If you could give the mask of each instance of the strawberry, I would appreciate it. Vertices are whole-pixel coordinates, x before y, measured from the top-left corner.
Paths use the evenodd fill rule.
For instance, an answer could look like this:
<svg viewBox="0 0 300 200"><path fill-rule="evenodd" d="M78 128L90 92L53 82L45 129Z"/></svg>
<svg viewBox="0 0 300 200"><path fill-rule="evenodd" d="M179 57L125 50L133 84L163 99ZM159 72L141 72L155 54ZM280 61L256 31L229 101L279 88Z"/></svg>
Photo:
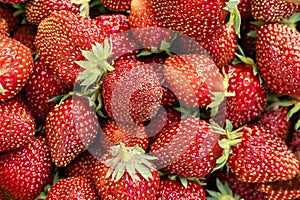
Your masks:
<svg viewBox="0 0 300 200"><path fill-rule="evenodd" d="M238 5L238 9L242 19L242 21L248 19L251 15L251 1L253 0L240 0Z"/></svg>
<svg viewBox="0 0 300 200"><path fill-rule="evenodd" d="M95 20L80 16L66 10L61 10L54 12L40 23L38 27L38 32L36 38L36 46L40 59L44 62L49 63L49 67L63 82L70 83L74 83L80 71L80 66L74 62L76 61L83 60L82 50L91 50L91 45L97 42L101 43L104 39L100 29L99 29Z"/></svg>
<svg viewBox="0 0 300 200"><path fill-rule="evenodd" d="M80 153L84 151L88 145L92 143L99 129L98 121L96 115L92 109L92 108L88 106L84 99L76 96L74 96L57 105L48 113L45 124L46 131L46 135L47 143L50 149L51 153L52 161L58 166L64 167L77 157Z"/></svg>
<svg viewBox="0 0 300 200"><path fill-rule="evenodd" d="M223 78L217 67L213 61L208 57L204 55L198 54L190 54L188 55L174 55L167 58L164 64L164 73L166 80L170 87L171 91L175 94L179 101L185 104L196 107L205 106L211 103L212 92L217 92L222 91L223 86L222 84Z"/></svg>
<svg viewBox="0 0 300 200"><path fill-rule="evenodd" d="M23 88L27 81L32 70L33 66L33 60L31 56L31 52L30 49L17 41L8 37L0 35L0 76L0 101L5 101L13 97Z"/></svg>
<svg viewBox="0 0 300 200"><path fill-rule="evenodd" d="M156 139L152 144L150 148L150 153L159 159L155 162L158 167L169 173L185 177L202 177L210 173L214 166L218 157L221 155L221 149L218 144L219 135L212 132L209 125L206 121L191 116L181 120L169 129L160 133Z"/></svg>
<svg viewBox="0 0 300 200"><path fill-rule="evenodd" d="M60 1L55 1L35 0L29 0L25 5L25 12L26 18L30 24L38 25L42 20L49 16L52 12L60 10L67 10L73 13L77 14L79 13L80 5L73 3L74 2L70 0Z"/></svg>
<svg viewBox="0 0 300 200"><path fill-rule="evenodd" d="M3 152L15 149L25 145L28 141L32 139L34 135L35 123L33 118L31 114L28 109L16 100L12 99L5 102L0 102L0 121L1 125L0 130L2 136L0 140L0 152Z"/></svg>
<svg viewBox="0 0 300 200"><path fill-rule="evenodd" d="M251 12L254 19L258 21L273 22L278 22L282 20L291 16L295 11L297 7L297 5L293 3L288 2L284 0L252 0L251 3Z"/></svg>
<svg viewBox="0 0 300 200"><path fill-rule="evenodd" d="M241 28L241 38L239 41L242 48L247 56L255 60L256 56L256 38L255 33L257 33L258 27L258 26L254 24L253 25L252 18L242 21ZM262 22L258 22L256 23L260 23Z"/></svg>
<svg viewBox="0 0 300 200"><path fill-rule="evenodd" d="M21 24L21 20L20 17L14 15L15 10L14 9L11 5L2 3L0 1L0 18L4 18L6 21L8 25L8 32L11 33Z"/></svg>
<svg viewBox="0 0 300 200"><path fill-rule="evenodd" d="M36 49L34 45L34 40L37 32L37 28L38 27L27 24L23 24L15 30L12 36L15 40L17 40L26 46L30 48L33 53Z"/></svg>
<svg viewBox="0 0 300 200"><path fill-rule="evenodd" d="M266 24L260 27L257 34L256 53L256 57L258 66L261 72L261 75L269 89L277 94L288 95L297 97L300 93L300 67L299 63L300 47L300 33L284 24L274 23L272 24Z"/></svg>
<svg viewBox="0 0 300 200"><path fill-rule="evenodd" d="M137 146L133 147L125 147L125 145L121 143L121 144L112 147L109 153L104 155L96 165L94 173L94 177L96 188L98 192L103 199L155 199L156 194L159 187L160 178L157 170L155 166L151 161L155 158L145 154L143 150Z"/></svg>
<svg viewBox="0 0 300 200"><path fill-rule="evenodd" d="M8 24L6 20L4 18L0 18L0 35L10 36L9 35L8 28Z"/></svg>
<svg viewBox="0 0 300 200"><path fill-rule="evenodd" d="M130 6L131 0L103 0L103 2L104 6L110 10L115 11L123 12L129 10L130 8Z"/></svg>
<svg viewBox="0 0 300 200"><path fill-rule="evenodd" d="M121 142L127 147L131 147L136 145L145 150L147 149L148 145L148 138L146 134L145 129L143 124L138 125L134 124L128 124L120 122L117 122L112 119L108 119L102 127L102 134L100 139L100 143L101 143L103 148L107 151L111 146Z"/></svg>
<svg viewBox="0 0 300 200"><path fill-rule="evenodd" d="M121 60L113 64L115 70L108 73L103 77L102 93L105 109L110 117L111 117L116 121L121 121L130 123L135 122L139 123L150 119L157 111L161 103L162 97L162 90L156 74L150 66L140 61L134 60Z"/></svg>
<svg viewBox="0 0 300 200"><path fill-rule="evenodd" d="M72 177L60 179L51 189L46 199L49 200L66 199L75 200L80 199L99 200L100 198L97 194L91 182L84 178L80 176L75 176L77 177Z"/></svg>
<svg viewBox="0 0 300 200"><path fill-rule="evenodd" d="M1 154L0 155L0 187L6 191L12 196L16 199L25 200L31 200L35 198L47 183L49 177L51 173L52 163L51 164L50 153L48 147L47 147L45 139L41 137L38 137L33 139L21 148Z"/></svg>
<svg viewBox="0 0 300 200"><path fill-rule="evenodd" d="M267 101L267 93L260 81L258 77L254 75L253 70L251 66L247 64L240 64L236 65L231 65L225 68L225 72L228 74L229 78L227 91L236 95L226 98L226 119L232 122L234 127L239 127L248 122L257 118L262 111L263 111Z"/></svg>
<svg viewBox="0 0 300 200"><path fill-rule="evenodd" d="M25 2L27 0L2 0L0 1L6 3L11 4L17 4Z"/></svg>
<svg viewBox="0 0 300 200"><path fill-rule="evenodd" d="M204 200L206 199L206 195L204 190L202 186L199 184L193 181L187 181L187 185L186 186L182 185L182 184L178 179L172 180L168 178L162 178L160 181L160 185L158 190L157 193L156 199L191 199Z"/></svg>
<svg viewBox="0 0 300 200"><path fill-rule="evenodd" d="M29 104L28 104L34 116L38 121L43 122L46 118L47 115L50 111L55 105L55 102L47 102L56 96L64 94L68 92L71 88L71 86L64 83L50 70L48 65L39 59L34 61L34 68L32 74L31 74L25 87L26 95Z"/></svg>
<svg viewBox="0 0 300 200"><path fill-rule="evenodd" d="M295 152L300 152L300 130L294 130L293 132L291 144L292 150ZM299 160L300 162L300 158L299 156Z"/></svg>

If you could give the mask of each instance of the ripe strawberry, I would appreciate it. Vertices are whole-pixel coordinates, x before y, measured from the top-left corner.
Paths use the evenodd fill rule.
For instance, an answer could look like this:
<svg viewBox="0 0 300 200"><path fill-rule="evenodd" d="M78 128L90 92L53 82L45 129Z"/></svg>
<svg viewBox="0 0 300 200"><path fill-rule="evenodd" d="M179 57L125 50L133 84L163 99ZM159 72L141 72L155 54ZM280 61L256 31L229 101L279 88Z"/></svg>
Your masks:
<svg viewBox="0 0 300 200"><path fill-rule="evenodd" d="M162 178L160 181L160 185L158 190L157 193L156 199L190 199L205 200L206 196L205 191L201 185L193 181L188 181L186 187L177 179L176 180L172 180L168 178Z"/></svg>
<svg viewBox="0 0 300 200"><path fill-rule="evenodd" d="M9 35L8 28L8 24L6 20L4 18L0 18L0 35L10 36Z"/></svg>
<svg viewBox="0 0 300 200"><path fill-rule="evenodd" d="M143 124L138 125L134 124L128 124L120 122L117 122L112 119L108 119L102 127L102 133L100 138L100 142L102 146L106 151L110 149L111 146L121 142L127 147L138 146L143 149L146 150L148 146L149 141L145 131L145 128Z"/></svg>
<svg viewBox="0 0 300 200"><path fill-rule="evenodd" d="M226 16L227 10L223 9L226 5L225 6L225 1L219 0L206 1L204 0L197 1L177 0L173 1L159 0L151 0L154 12L155 12L156 20L161 22L165 28L169 28L179 32L196 38L201 36L206 37L216 31L222 24Z"/></svg>
<svg viewBox="0 0 300 200"><path fill-rule="evenodd" d="M76 61L83 60L82 50L91 50L91 45L97 42L101 43L104 39L102 34L95 20L80 16L66 10L52 12L52 14L41 22L38 27L38 32L36 38L36 46L40 59L44 62L49 63L49 68L63 81L67 83L74 83L80 70L80 66L74 62Z"/></svg>
<svg viewBox="0 0 300 200"><path fill-rule="evenodd" d="M80 5L74 3L70 0L59 1L55 1L35 0L29 0L25 5L25 12L26 18L30 24L38 25L42 20L49 16L52 12L60 10L67 10L73 13L78 14L79 14Z"/></svg>
<svg viewBox="0 0 300 200"><path fill-rule="evenodd" d="M51 189L46 199L48 200L67 199L71 200L84 199L95 200L99 200L100 198L97 194L97 193L94 188L90 181L80 176L76 176L78 177L72 177L60 179Z"/></svg>
<svg viewBox="0 0 300 200"><path fill-rule="evenodd" d="M252 35L253 33L257 33L258 26L253 24L252 23L252 18L242 21L241 28L241 35L240 44L243 50L245 55L255 60L256 56L256 39L255 35L256 34Z"/></svg>
<svg viewBox="0 0 300 200"><path fill-rule="evenodd" d="M33 67L33 62L30 49L17 41L8 37L0 35L0 50L1 54L0 61L0 101L5 101L15 96L23 87L28 79Z"/></svg>
<svg viewBox="0 0 300 200"><path fill-rule="evenodd" d="M29 142L23 147L15 150L0 154L0 187L6 191L12 196L16 199L25 200L31 200L35 198L47 183L49 177L51 173L52 164L51 162L49 149L46 145L45 139L41 137L38 137L33 139Z"/></svg>
<svg viewBox="0 0 300 200"><path fill-rule="evenodd" d="M64 94L68 92L71 88L71 86L64 83L50 70L47 64L38 59L34 61L34 68L32 74L31 74L25 87L26 95L27 99L29 103L28 104L34 116L37 120L41 122L45 121L47 115L50 111L55 105L55 102L47 102L56 96Z"/></svg>
<svg viewBox="0 0 300 200"><path fill-rule="evenodd" d="M102 93L105 109L110 117L111 117L116 121L120 121L132 123L133 121L139 123L150 119L157 111L161 103L162 97L162 90L158 79L152 67L140 61L134 60L122 60L114 63L115 70L106 74L103 79Z"/></svg>
<svg viewBox="0 0 300 200"><path fill-rule="evenodd" d="M205 121L191 116L181 120L168 130L161 132L152 144L150 148L150 153L159 159L155 162L158 167L169 173L185 177L202 177L210 173L214 166L218 157L221 155L221 149L218 143L219 135L211 131L209 124Z"/></svg>
<svg viewBox="0 0 300 200"><path fill-rule="evenodd" d="M297 7L297 5L293 3L288 2L284 0L252 0L251 3L251 12L254 19L258 21L273 22L277 22L281 21L286 18L290 17L295 11Z"/></svg>
<svg viewBox="0 0 300 200"><path fill-rule="evenodd" d="M28 141L32 139L34 135L35 123L33 118L31 114L28 109L16 100L12 99L5 102L0 102L0 121L1 125L0 127L0 131L2 135L0 139L0 152L3 152L15 149L25 145Z"/></svg>
<svg viewBox="0 0 300 200"><path fill-rule="evenodd" d="M8 25L8 32L11 33L21 24L21 20L18 16L14 16L15 9L14 11L14 9L11 5L0 2L0 18L4 18L6 21Z"/></svg>
<svg viewBox="0 0 300 200"><path fill-rule="evenodd" d="M11 4L17 4L25 2L27 0L2 0L0 1L6 3Z"/></svg>
<svg viewBox="0 0 300 200"><path fill-rule="evenodd" d="M196 107L205 106L211 103L212 92L218 92L223 90L223 78L217 67L213 61L208 57L204 55L198 54L191 54L187 55L175 55L171 56L165 61L164 66L164 73L166 80L170 87L171 91L175 94L179 101L185 104Z"/></svg>
<svg viewBox="0 0 300 200"><path fill-rule="evenodd" d="M257 34L256 53L256 57L258 66L261 72L261 75L269 89L277 94L288 95L297 97L300 93L300 66L299 62L300 48L300 33L294 30L286 25L277 23L271 24L266 24L260 27Z"/></svg>
<svg viewBox="0 0 300 200"><path fill-rule="evenodd" d="M242 21L243 21L251 17L251 1L253 0L240 0L238 5L238 9L241 16Z"/></svg>
<svg viewBox="0 0 300 200"><path fill-rule="evenodd" d="M130 6L131 0L103 0L103 3L105 7L113 11L124 11L122 12L129 10L130 8Z"/></svg>
<svg viewBox="0 0 300 200"><path fill-rule="evenodd" d="M267 93L260 81L258 77L254 75L253 70L251 66L246 64L239 64L237 65L231 65L225 68L225 72L228 74L229 78L227 91L231 93L235 93L234 97L228 97L226 100L226 118L232 123L234 127L239 127L246 123L251 121L258 117L261 112L263 111L267 101Z"/></svg>
<svg viewBox="0 0 300 200"><path fill-rule="evenodd" d="M84 99L79 97L74 96L71 98L69 98L65 101L61 103L56 105L49 113L46 119L45 125L46 131L46 135L47 143L50 149L51 153L52 161L58 166L64 167L77 157L80 153L84 151L88 145L92 143L99 129L99 124L95 112L87 104Z"/></svg>
<svg viewBox="0 0 300 200"><path fill-rule="evenodd" d="M157 170L155 166L151 161L155 158L145 154L143 150L137 146L133 147L125 147L123 143L112 147L110 152L107 154L105 154L97 164L94 173L94 177L96 188L100 196L104 199L155 199L156 194L159 187L160 178Z"/></svg>
<svg viewBox="0 0 300 200"><path fill-rule="evenodd" d="M267 183L267 182L271 183L277 181L283 181L291 179L299 173L299 162L297 159L282 140L274 135L269 129L256 125L248 125L240 130L242 134L240 143L236 147L232 147L232 152L229 156L228 161L228 165L237 178L239 180L245 182Z"/></svg>
<svg viewBox="0 0 300 200"><path fill-rule="evenodd" d="M34 43L35 37L37 32L37 28L38 27L27 24L23 24L15 30L12 36L15 40L17 40L26 46L30 48L32 52L36 51L36 49Z"/></svg>

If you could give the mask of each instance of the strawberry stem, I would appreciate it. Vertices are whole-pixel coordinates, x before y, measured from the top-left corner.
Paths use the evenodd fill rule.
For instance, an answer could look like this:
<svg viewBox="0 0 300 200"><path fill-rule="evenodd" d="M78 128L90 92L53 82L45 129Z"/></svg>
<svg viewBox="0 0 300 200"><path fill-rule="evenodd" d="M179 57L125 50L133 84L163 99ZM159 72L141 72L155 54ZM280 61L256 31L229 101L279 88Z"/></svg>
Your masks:
<svg viewBox="0 0 300 200"><path fill-rule="evenodd" d="M241 17L238 8L239 0L230 0L227 2L225 2L226 6L224 9L228 11L229 11L230 14L228 24L228 29L230 29L231 25L234 24L236 34L240 39L240 33L241 21Z"/></svg>

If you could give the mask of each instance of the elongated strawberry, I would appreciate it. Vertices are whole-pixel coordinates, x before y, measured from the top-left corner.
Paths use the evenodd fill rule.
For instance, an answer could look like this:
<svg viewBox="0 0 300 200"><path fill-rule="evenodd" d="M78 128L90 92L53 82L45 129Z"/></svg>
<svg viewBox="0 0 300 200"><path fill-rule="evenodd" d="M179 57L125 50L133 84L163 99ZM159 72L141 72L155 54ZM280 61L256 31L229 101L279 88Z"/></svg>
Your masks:
<svg viewBox="0 0 300 200"><path fill-rule="evenodd" d="M36 46L40 59L45 62L49 63L49 66L54 73L63 81L67 83L74 83L80 71L80 66L74 62L76 61L83 60L82 50L91 50L91 45L97 42L102 43L104 39L102 33L101 29L99 29L95 20L80 16L66 10L62 10L58 11L55 11L48 17L39 24L36 39Z"/></svg>
<svg viewBox="0 0 300 200"><path fill-rule="evenodd" d="M150 119L157 111L161 103L162 97L162 90L156 74L150 66L140 61L134 60L120 60L113 65L115 70L106 74L103 79L102 93L105 109L110 117L117 121L131 122L142 122Z"/></svg>
<svg viewBox="0 0 300 200"><path fill-rule="evenodd" d="M76 177L72 177L60 179L51 189L46 199L48 200L67 199L74 200L79 199L83 199L96 200L100 199L91 182L84 178L82 177L78 176Z"/></svg>
<svg viewBox="0 0 300 200"><path fill-rule="evenodd" d="M103 0L103 2L104 6L113 11L126 11L130 9L130 6L131 0Z"/></svg>
<svg viewBox="0 0 300 200"><path fill-rule="evenodd" d="M54 106L55 106L56 102L47 102L56 96L64 94L68 92L71 88L71 86L64 83L50 70L48 64L47 64L39 59L34 62L34 68L32 74L31 74L25 87L26 95L27 99L29 103L28 104L34 116L38 121L43 122L46 118L47 115Z"/></svg>
<svg viewBox="0 0 300 200"><path fill-rule="evenodd" d="M46 119L45 125L46 129L46 135L47 143L50 149L51 153L52 161L58 166L65 166L71 162L78 155L85 150L88 145L92 143L99 129L98 121L94 110L90 107L88 105L83 98L74 96L61 103L56 105L49 113Z"/></svg>
<svg viewBox="0 0 300 200"><path fill-rule="evenodd" d="M258 66L261 72L261 75L269 89L277 94L288 95L297 97L300 93L300 72L299 57L300 33L284 24L275 23L271 24L266 24L260 27L257 34L256 53L256 57Z"/></svg>
<svg viewBox="0 0 300 200"><path fill-rule="evenodd" d="M23 88L27 81L32 70L33 66L33 60L31 56L31 52L29 48L15 40L4 36L0 35L0 92L0 101L5 101L13 97Z"/></svg>
<svg viewBox="0 0 300 200"><path fill-rule="evenodd" d="M12 196L16 199L25 200L31 200L35 198L40 192L47 183L49 177L51 173L52 164L51 162L50 153L46 143L45 139L41 137L38 137L33 139L21 148L1 154L0 157L0 187L6 191Z"/></svg>
<svg viewBox="0 0 300 200"><path fill-rule="evenodd" d="M28 109L16 100L12 99L5 102L0 102L0 121L1 125L0 130L1 136L0 141L0 152L3 152L15 149L24 145L33 138L34 134L35 124L34 120L31 114Z"/></svg>
<svg viewBox="0 0 300 200"><path fill-rule="evenodd" d="M12 36L15 40L17 40L26 46L30 48L33 53L36 49L34 43L35 37L37 32L37 28L38 27L27 24L23 24L15 30Z"/></svg>
<svg viewBox="0 0 300 200"><path fill-rule="evenodd" d="M218 143L219 135L212 132L208 123L203 120L191 116L181 120L172 127L165 131L160 133L156 139L152 144L150 150L151 154L159 159L155 162L158 167L170 173L185 177L202 177L208 174L213 169L217 159L221 154L221 149Z"/></svg>
<svg viewBox="0 0 300 200"><path fill-rule="evenodd" d="M160 178L157 170L155 166L151 161L156 158L146 155L142 149L137 147L126 147L122 144L112 147L110 152L107 154L105 154L97 164L95 168L94 177L96 188L98 192L103 199L155 199L156 194L159 187Z"/></svg>

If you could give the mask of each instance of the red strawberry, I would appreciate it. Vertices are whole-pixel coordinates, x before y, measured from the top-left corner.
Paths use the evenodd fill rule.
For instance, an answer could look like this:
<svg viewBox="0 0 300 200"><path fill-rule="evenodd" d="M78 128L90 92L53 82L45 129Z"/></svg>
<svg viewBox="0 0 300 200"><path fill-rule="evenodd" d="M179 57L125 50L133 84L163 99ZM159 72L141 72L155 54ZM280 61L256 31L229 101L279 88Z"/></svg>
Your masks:
<svg viewBox="0 0 300 200"><path fill-rule="evenodd" d="M25 200L31 200L35 198L40 192L47 183L49 177L51 173L52 163L51 164L50 153L48 147L47 148L46 143L45 138L39 137L33 139L29 142L23 147L15 150L0 154L0 187L6 191L12 196L16 199Z"/></svg>
<svg viewBox="0 0 300 200"><path fill-rule="evenodd" d="M108 119L102 127L102 134L100 138L100 142L102 146L106 151L110 149L111 146L121 142L127 147L131 147L136 145L145 150L147 149L149 141L145 131L144 125L142 124L138 125L134 124L128 124L121 122L117 122L111 119Z"/></svg>
<svg viewBox="0 0 300 200"><path fill-rule="evenodd" d="M166 80L170 87L171 91L175 94L179 101L185 104L196 107L204 106L208 105L211 101L212 92L217 92L222 91L223 85L223 78L217 67L213 61L208 57L204 55L198 54L191 54L187 55L175 55L171 56L165 61L164 66L164 73Z"/></svg>
<svg viewBox="0 0 300 200"><path fill-rule="evenodd" d="M293 151L297 153L297 152L299 153L300 151L300 130L294 130L293 133L291 145ZM300 157L298 157L298 158L300 162ZM300 154L297 154L299 155L300 155Z"/></svg>
<svg viewBox="0 0 300 200"><path fill-rule="evenodd" d="M38 60L34 61L34 67L33 72L30 77L25 87L26 94L29 104L28 104L34 116L38 121L43 122L46 118L47 115L50 111L55 105L55 102L47 102L56 96L64 94L68 92L71 88L71 86L64 83L50 70L47 64L38 59Z"/></svg>
<svg viewBox="0 0 300 200"><path fill-rule="evenodd" d="M31 114L28 109L16 100L12 99L5 102L0 102L0 121L1 125L0 127L0 131L2 135L0 138L0 152L8 151L25 145L28 141L32 139L34 135L35 123L33 118Z"/></svg>
<svg viewBox="0 0 300 200"><path fill-rule="evenodd" d="M256 53L257 63L261 72L261 75L269 89L277 94L288 95L297 97L300 93L300 56L300 33L294 30L286 25L277 23L271 24L266 24L260 27L257 34Z"/></svg>
<svg viewBox="0 0 300 200"><path fill-rule="evenodd" d="M25 2L27 0L2 0L0 1L6 3L11 4L17 4Z"/></svg>
<svg viewBox="0 0 300 200"><path fill-rule="evenodd" d="M38 27L27 24L23 24L15 30L12 36L15 40L17 40L26 46L30 48L33 53L36 49L34 43L35 37L37 32L37 28Z"/></svg>
<svg viewBox="0 0 300 200"><path fill-rule="evenodd" d="M34 24L37 25L44 19L49 16L52 12L60 10L67 10L73 13L77 14L79 13L80 5L74 3L70 0L59 1L55 1L35 0L29 0L25 5L25 12L26 18L30 24Z"/></svg>
<svg viewBox="0 0 300 200"><path fill-rule="evenodd" d="M0 17L0 35L10 36L9 35L8 28L8 24L6 20L5 19Z"/></svg>
<svg viewBox="0 0 300 200"><path fill-rule="evenodd" d="M209 125L206 121L191 116L181 120L168 130L161 132L151 146L150 151L151 155L155 156L159 159L155 162L158 167L170 173L185 177L202 177L210 173L214 166L218 157L221 155L221 149L218 143L219 135L212 132Z"/></svg>
<svg viewBox="0 0 300 200"><path fill-rule="evenodd" d="M234 127L239 127L244 124L251 121L258 117L261 112L263 111L267 101L267 93L260 81L258 77L254 75L252 67L246 64L240 64L238 65L231 65L224 69L227 74L228 74L229 78L227 92L234 93L236 94L232 97L228 97L226 100L226 119L230 120Z"/></svg>
<svg viewBox="0 0 300 200"><path fill-rule="evenodd" d="M150 119L157 111L161 103L162 97L162 90L156 74L150 66L140 61L134 60L122 60L117 62L112 66L116 69L104 76L103 81L102 92L105 109L110 117L111 117L116 121L122 121L132 123L132 121L137 122L142 122Z"/></svg>
<svg viewBox="0 0 300 200"><path fill-rule="evenodd" d="M102 42L104 40L101 29L98 28L96 21L88 18L77 15L69 11L62 10L60 11L55 11L48 17L39 24L36 39L36 46L40 59L44 62L49 63L49 68L63 81L67 83L74 83L80 70L80 66L74 62L83 59L82 50L91 50L91 45L97 42Z"/></svg>
<svg viewBox="0 0 300 200"><path fill-rule="evenodd" d="M176 199L190 199L205 200L206 196L205 191L201 185L193 181L188 181L186 187L177 179L176 180L172 180L168 178L162 178L160 181L160 185L157 194L156 199L171 199L169 200Z"/></svg>
<svg viewBox="0 0 300 200"><path fill-rule="evenodd" d="M242 19L242 21L248 19L251 15L251 1L253 0L240 0L238 5L238 9Z"/></svg>
<svg viewBox="0 0 300 200"><path fill-rule="evenodd" d="M126 11L130 9L130 6L131 0L103 0L103 3L105 7L113 11Z"/></svg>
<svg viewBox="0 0 300 200"><path fill-rule="evenodd" d="M241 35L240 44L246 55L247 56L252 58L253 59L257 58L256 57L256 38L255 33L257 33L258 27L257 25L252 24L252 18L247 20L242 21L241 28Z"/></svg>
<svg viewBox="0 0 300 200"><path fill-rule="evenodd" d="M87 104L84 99L79 97L74 96L61 103L56 105L49 113L45 121L47 143L50 149L51 153L52 161L58 166L65 166L75 159L75 157L85 150L88 145L92 143L99 129L99 124L95 112Z"/></svg>
<svg viewBox="0 0 300 200"><path fill-rule="evenodd" d="M141 148L137 147L125 147L123 143L112 147L109 154L105 154L97 164L95 168L94 177L96 188L98 192L103 199L155 199L160 180L158 172L153 163L152 164L153 157L144 154L144 152Z"/></svg>
<svg viewBox="0 0 300 200"><path fill-rule="evenodd" d="M76 176L78 177L72 177L60 179L51 189L46 199L49 200L66 199L73 200L84 199L95 200L99 200L100 198L97 194L97 193L94 188L90 181L80 176Z"/></svg>
<svg viewBox="0 0 300 200"><path fill-rule="evenodd" d="M21 18L17 17L19 16L14 16L15 9L14 11L14 9L11 5L0 2L0 18L4 18L6 21L8 25L8 32L11 33L21 24Z"/></svg>
<svg viewBox="0 0 300 200"><path fill-rule="evenodd" d="M291 16L295 11L297 7L297 5L293 3L288 2L284 0L252 0L251 3L251 12L254 19L258 21L273 22L278 22L282 20Z"/></svg>
<svg viewBox="0 0 300 200"><path fill-rule="evenodd" d="M5 101L13 97L23 88L27 81L32 70L33 66L33 62L30 49L17 41L8 37L0 35L0 50L1 54L0 59L0 101Z"/></svg>

